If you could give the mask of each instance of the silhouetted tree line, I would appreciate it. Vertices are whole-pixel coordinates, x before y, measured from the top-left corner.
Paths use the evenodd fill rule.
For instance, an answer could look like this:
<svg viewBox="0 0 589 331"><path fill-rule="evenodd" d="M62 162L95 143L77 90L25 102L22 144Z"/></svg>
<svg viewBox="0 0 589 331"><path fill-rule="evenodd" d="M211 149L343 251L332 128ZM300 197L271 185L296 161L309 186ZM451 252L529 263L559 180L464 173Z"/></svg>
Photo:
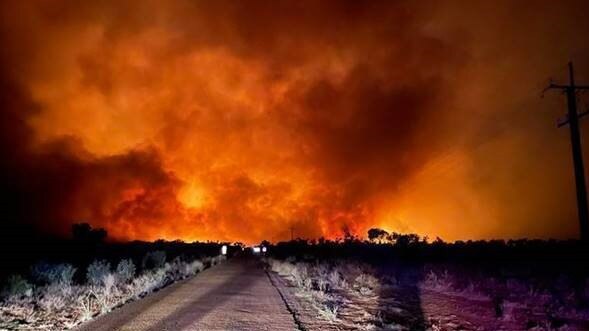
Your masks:
<svg viewBox="0 0 589 331"><path fill-rule="evenodd" d="M94 229L87 223L78 223L73 225L72 226L72 236L75 241L82 243L94 244L98 244L102 243L107 238L107 232L104 228Z"/></svg>
<svg viewBox="0 0 589 331"><path fill-rule="evenodd" d="M387 264L425 264L448 263L481 269L492 272L512 272L516 270L521 273L563 273L583 275L589 274L589 246L577 240L535 240L524 239L512 240L488 240L445 242L439 238L431 242L427 238L414 234L389 233L383 229L374 228L369 230L367 240L348 235L336 240L328 240L321 238L317 240L309 240L299 239L275 244L270 247L269 253L279 258L295 257L300 260L332 259L352 259L380 265Z"/></svg>
<svg viewBox="0 0 589 331"><path fill-rule="evenodd" d="M72 224L71 231L71 238L61 238L37 233L23 231L17 238L0 241L0 278L16 273L26 273L31 265L41 261L51 263L69 263L79 268L85 269L93 260L106 260L114 264L123 259L132 259L136 265L141 265L143 259L147 253L155 251L162 251L166 253L166 257L169 262L177 257L189 259L218 255L222 244L217 242L199 242L187 243L179 240L175 241L158 240L154 242L137 241L123 242L109 241L107 231L101 228L93 228L87 223Z"/></svg>

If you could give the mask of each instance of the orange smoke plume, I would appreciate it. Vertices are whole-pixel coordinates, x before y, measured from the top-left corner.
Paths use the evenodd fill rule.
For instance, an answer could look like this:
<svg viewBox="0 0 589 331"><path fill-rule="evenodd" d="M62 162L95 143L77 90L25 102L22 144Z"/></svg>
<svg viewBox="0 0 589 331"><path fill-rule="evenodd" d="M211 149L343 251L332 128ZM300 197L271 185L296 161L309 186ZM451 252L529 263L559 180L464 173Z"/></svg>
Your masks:
<svg viewBox="0 0 589 331"><path fill-rule="evenodd" d="M345 229L362 236L369 227L454 239L505 237L570 237L576 235L573 192L566 134L551 127L559 100L538 100L535 88L567 61L563 54L588 59L589 49L582 37L564 38L568 31L589 30L587 20L573 13L587 12L587 2L570 1L566 7L546 1L525 10L526 17L512 16L522 5L506 1L498 5L475 1L463 7L435 2L277 1L145 1L28 1L2 4L1 34L2 174L6 198L5 222L24 222L44 231L65 234L72 223L83 221L105 228L116 239L238 240L248 242L289 239L291 227L297 237L339 237ZM557 24L563 33L545 35Z"/></svg>

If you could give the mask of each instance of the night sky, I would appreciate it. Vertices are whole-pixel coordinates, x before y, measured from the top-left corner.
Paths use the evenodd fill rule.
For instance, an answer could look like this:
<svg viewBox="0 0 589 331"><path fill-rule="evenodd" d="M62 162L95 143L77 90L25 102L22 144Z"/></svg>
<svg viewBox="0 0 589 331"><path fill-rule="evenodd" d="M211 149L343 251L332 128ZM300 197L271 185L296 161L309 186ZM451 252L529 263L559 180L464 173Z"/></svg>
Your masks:
<svg viewBox="0 0 589 331"><path fill-rule="evenodd" d="M574 61L578 80L589 84L589 1L191 1L187 0L95 1L34 1L3 1L0 5L0 221L5 232L23 226L48 234L67 235L71 224L83 221L107 229L113 239L239 240L247 242L290 239L290 229L303 238L340 237L346 231L363 236L371 226L452 240L503 238L575 238L578 234L568 128L556 128L556 119L566 112L566 97L555 91L539 97L550 79L566 83L568 60ZM589 95L580 95L580 107L586 110ZM582 120L582 132L589 135L588 117ZM589 141L582 140L589 155Z"/></svg>

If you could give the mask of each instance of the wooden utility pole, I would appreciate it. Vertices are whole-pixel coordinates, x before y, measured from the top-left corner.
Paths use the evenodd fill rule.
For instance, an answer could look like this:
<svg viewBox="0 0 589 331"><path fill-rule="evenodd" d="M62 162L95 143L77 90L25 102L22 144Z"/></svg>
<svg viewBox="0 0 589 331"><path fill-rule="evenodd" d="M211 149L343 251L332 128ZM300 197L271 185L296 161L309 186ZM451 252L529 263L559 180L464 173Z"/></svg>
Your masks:
<svg viewBox="0 0 589 331"><path fill-rule="evenodd" d="M546 89L557 89L562 91L566 94L567 98L568 111L566 117L562 120L558 120L558 127L569 125L575 177L578 214L580 225L580 236L583 241L589 241L589 211L587 199L587 193L585 181L584 169L582 152L579 125L579 119L589 112L578 114L577 109L576 91L589 90L589 86L575 85L573 65L570 61L568 65L569 71L569 85L550 84Z"/></svg>

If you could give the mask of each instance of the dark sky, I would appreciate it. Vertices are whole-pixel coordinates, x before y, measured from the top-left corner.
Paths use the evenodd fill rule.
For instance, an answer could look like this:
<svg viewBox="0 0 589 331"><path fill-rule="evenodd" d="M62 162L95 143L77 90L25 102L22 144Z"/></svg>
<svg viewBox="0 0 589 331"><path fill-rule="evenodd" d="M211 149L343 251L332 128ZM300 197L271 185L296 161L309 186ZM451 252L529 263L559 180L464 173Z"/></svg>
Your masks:
<svg viewBox="0 0 589 331"><path fill-rule="evenodd" d="M107 229L117 239L277 240L289 238L291 226L300 237L337 237L346 229L362 236L369 227L441 237L447 240L530 237L575 238L577 227L570 149L567 128L556 129L555 119L565 113L565 97L555 91L539 98L550 77L565 82L567 61L574 60L579 80L589 82L588 1L414 1L67 1L7 1L0 4L0 174L2 198L1 223L7 228L25 224L44 232L66 234L71 224L83 220ZM587 107L588 95L580 95L580 106Z"/></svg>

